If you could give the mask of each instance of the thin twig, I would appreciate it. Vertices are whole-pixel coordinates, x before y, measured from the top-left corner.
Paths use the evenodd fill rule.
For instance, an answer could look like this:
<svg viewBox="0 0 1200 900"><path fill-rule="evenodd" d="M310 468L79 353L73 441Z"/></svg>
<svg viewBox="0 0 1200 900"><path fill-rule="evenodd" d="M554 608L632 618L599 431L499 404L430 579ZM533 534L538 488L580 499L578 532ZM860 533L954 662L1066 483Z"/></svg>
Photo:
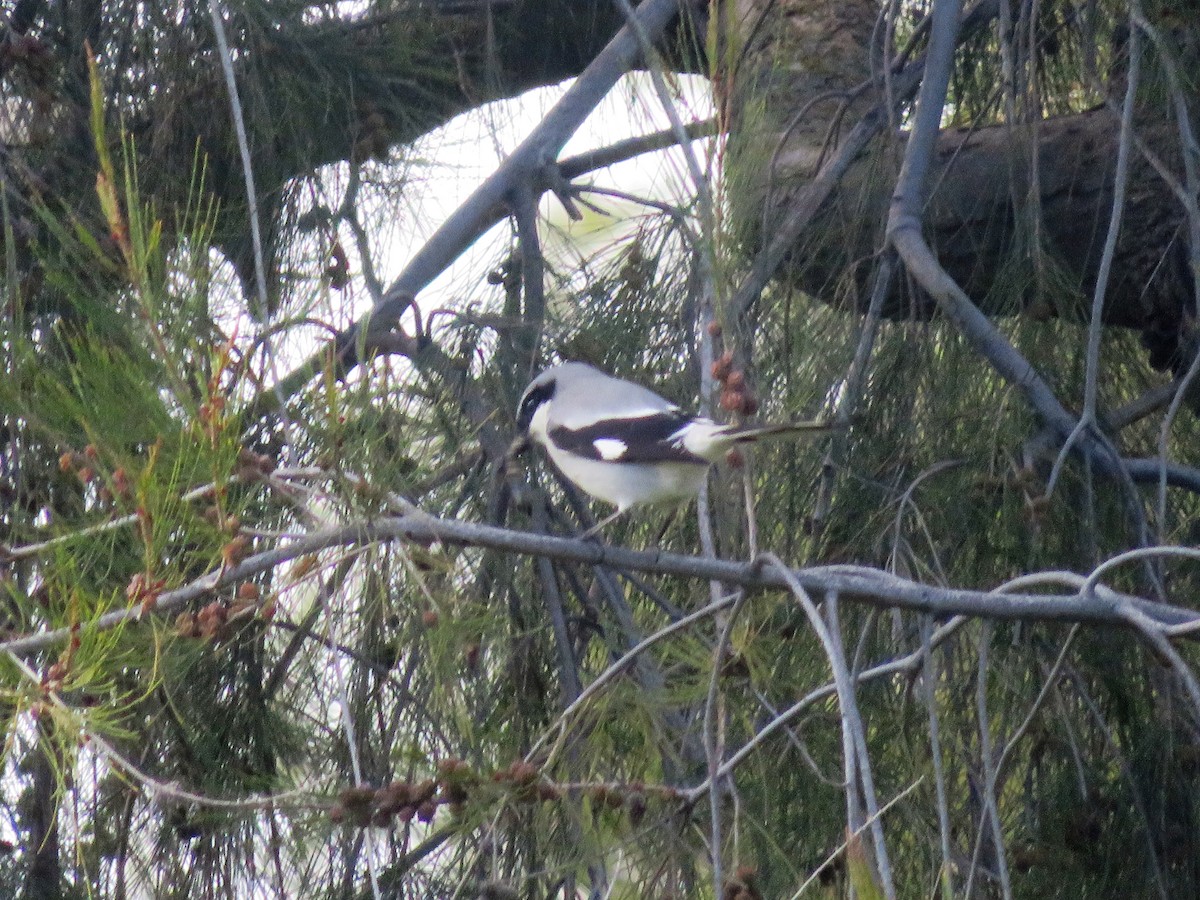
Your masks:
<svg viewBox="0 0 1200 900"><path fill-rule="evenodd" d="M528 182L522 182L513 190L511 201L519 243L523 301L522 322L526 327L516 330L512 336L517 359L517 371L531 377L538 358L538 350L544 325L546 304L545 291L545 263L538 232L538 212L537 197Z"/></svg>
<svg viewBox="0 0 1200 900"><path fill-rule="evenodd" d="M1122 221L1128 185L1129 161L1133 130L1133 117L1140 74L1141 54L1140 36L1136 28L1130 28L1130 52L1126 91L1121 118L1110 218L1094 287L1091 315L1087 334L1084 395L1084 407L1078 423L1061 447L1046 484L1045 495L1051 495L1066 458L1083 432L1097 425L1097 401L1099 385L1099 370L1104 302Z"/></svg>
<svg viewBox="0 0 1200 900"><path fill-rule="evenodd" d="M879 810L878 817L870 819L857 831L837 846L819 866L811 873L809 877L792 896L790 900L797 900L815 880L821 877L821 873L845 852L851 841L859 838L866 829L874 826L876 819L891 810L894 806L911 793L925 780L921 777L917 779L910 785L890 800Z"/></svg>
<svg viewBox="0 0 1200 900"><path fill-rule="evenodd" d="M553 565L547 557L538 557L537 562L537 571L549 613L558 654L563 705L568 708L579 696L582 690L578 661L575 656L566 622L562 595ZM540 531L545 531L545 509L540 503L534 506L534 526Z"/></svg>
<svg viewBox="0 0 1200 900"><path fill-rule="evenodd" d="M1167 885L1159 858L1149 812L1143 797L1140 784L1121 749L1121 745L1110 729L1102 713L1078 672L1068 662L1064 670L1075 691L1104 737L1105 743L1111 752L1126 783L1135 809L1141 821L1149 859L1151 863L1155 885L1161 900L1168 899Z"/></svg>
<svg viewBox="0 0 1200 900"><path fill-rule="evenodd" d="M1141 561L1148 558L1173 557L1196 560L1200 558L1200 549L1169 545L1138 548L1115 555L1099 565L1089 574L1080 587L1080 595L1090 594L1100 582L1101 577L1113 569L1131 562Z"/></svg>
<svg viewBox="0 0 1200 900"><path fill-rule="evenodd" d="M1162 37L1157 28L1147 20L1140 0L1131 0L1130 15L1134 30L1143 30L1154 44L1166 75L1180 139L1186 186L1175 192L1186 212L1188 227L1188 250L1192 282L1193 306L1188 312L1195 318L1200 302L1200 202L1196 199L1200 186L1200 173L1196 170L1200 157L1200 147L1192 126L1187 97L1173 50ZM1172 399L1160 428L1158 447L1162 467L1159 480L1158 501L1158 523L1160 539L1166 531L1167 448L1170 432L1178 412L1200 370L1200 354L1194 354L1186 372L1180 380L1178 390Z"/></svg>
<svg viewBox="0 0 1200 900"><path fill-rule="evenodd" d="M733 626L748 597L746 591L739 591L737 600L727 616L717 612L720 628L716 644L713 650L713 660L703 718L703 730L709 785L711 862L713 873L715 896L719 896L724 886L722 849L724 844L722 835L720 781L716 776L722 761L724 746L719 737L721 726L718 708L718 697L725 656Z"/></svg>
<svg viewBox="0 0 1200 900"><path fill-rule="evenodd" d="M843 461L849 442L849 428L861 397L869 368L870 358L878 330L883 303L891 284L895 266L895 252L888 247L880 258L868 309L861 326L854 356L843 380L834 411L835 430L821 468L821 479L812 515L814 530L819 533L830 511L838 468Z"/></svg>
<svg viewBox="0 0 1200 900"><path fill-rule="evenodd" d="M990 719L987 710L987 687L989 650L992 632L992 623L984 622L980 631L976 693L976 709L978 717L980 738L980 759L984 777L983 800L985 810L984 814L989 824L994 852L994 860L1005 900L1011 900L1012 892L1002 828L997 803L998 771L993 757ZM968 880L967 895L970 895L970 880Z"/></svg>
<svg viewBox="0 0 1200 900"><path fill-rule="evenodd" d="M726 760L716 775L720 778L726 778L767 740L811 706L836 694L836 686L831 682L811 691L790 707L780 712L741 747ZM868 668L855 677L854 684L861 684L898 675L910 675L922 666L923 652L919 650L904 657ZM954 617L935 631L931 638L931 646L936 647L958 631L968 620L964 617ZM689 793L689 799L693 802L709 790L709 780L707 779Z"/></svg>
<svg viewBox="0 0 1200 900"><path fill-rule="evenodd" d="M546 744L552 734L557 732L558 737L548 754L545 766L548 767L562 745L573 717L593 697L609 683L621 675L646 650L675 633L686 630L693 624L728 608L738 601L741 594L735 594L709 605L650 634L607 667L603 673L591 682L559 716L555 723L535 741L526 755L527 760L533 759Z"/></svg>
<svg viewBox="0 0 1200 900"><path fill-rule="evenodd" d="M932 651L933 619L928 616L922 616L920 625L922 670L921 676L924 698L929 716L931 753L934 772L938 814L940 846L942 855L942 870L940 879L943 899L950 900L954 895L949 813L940 737L940 724L937 709L936 688L939 677L937 663Z"/></svg>
<svg viewBox="0 0 1200 900"><path fill-rule="evenodd" d="M256 318L263 327L268 326L271 318L266 279L266 272L259 207L251 154L238 87L219 0L209 0L208 6L211 17L230 105L245 187L253 254L255 276ZM263 345L271 374L273 395L279 406L280 415L286 430L291 431L293 426L286 412L286 399L280 384L277 359L272 342L266 339ZM286 443L286 447L296 447L296 442L290 438Z"/></svg>
<svg viewBox="0 0 1200 900"><path fill-rule="evenodd" d="M843 750L846 760L847 802L850 831L856 831L859 824L859 785L867 795L873 794L869 772L870 760L858 749L865 746L865 737L852 682L840 644L840 635L835 638L806 591L790 569L774 554L764 553L760 558L765 565L771 567L783 577L796 601L800 604L825 651L833 676L842 716L843 734ZM871 826L875 861L885 895L891 900L896 896L889 859L881 826L876 819ZM832 604L835 591L826 591L827 604ZM872 797L867 803L875 804Z"/></svg>
<svg viewBox="0 0 1200 900"><path fill-rule="evenodd" d="M334 678L335 688L339 701L341 715L340 720L345 733L345 738L355 785L360 786L367 784L360 756L360 751L354 714L347 684L340 656L334 655L327 661ZM374 835L369 832L363 835L367 845L366 859L368 875L374 900L383 900L379 881L378 864ZM328 617L325 621L327 632L331 623ZM326 638L332 640L331 636L327 633Z"/></svg>
<svg viewBox="0 0 1200 900"><path fill-rule="evenodd" d="M289 641L277 658L268 676L264 681L261 694L264 707L270 703L306 639L311 636L313 627L326 608L326 604L341 588L360 555L356 553L347 556L338 562L334 570L327 579L322 580L305 616L297 625Z"/></svg>
<svg viewBox="0 0 1200 900"><path fill-rule="evenodd" d="M1043 685L1025 717L1008 739L996 763L997 777L1002 776L1008 758L1041 710L1050 694L1065 663L1067 654L1079 632L1080 626L1074 624L1068 633L1049 673L1043 680Z"/></svg>
<svg viewBox="0 0 1200 900"><path fill-rule="evenodd" d="M276 808L280 806L320 809L328 807L328 802L306 791L296 790L267 795L254 795L233 800L198 794L187 790L174 783L161 781L144 772L78 716L77 711L67 704L56 691L47 691L46 696L54 706L74 719L75 723L87 737L88 745L95 749L115 768L124 773L156 799L166 798L195 804L199 806L230 811L256 811ZM7 657L26 679L36 686L41 686L41 678L18 655L7 653Z"/></svg>
<svg viewBox="0 0 1200 900"><path fill-rule="evenodd" d="M337 217L348 225L354 238L363 277L369 295L373 303L381 302L383 294L383 286L376 272L371 252L370 236L360 220L358 214L357 199L361 184L361 162L352 159L349 163L348 181L345 194L337 212Z"/></svg>
<svg viewBox="0 0 1200 900"><path fill-rule="evenodd" d="M1160 627L1141 612L1127 603L1119 603L1116 608L1130 624L1156 652L1160 657L1168 663L1182 683L1192 703L1193 709L1193 731L1200 722L1200 682L1192 670L1164 634Z"/></svg>

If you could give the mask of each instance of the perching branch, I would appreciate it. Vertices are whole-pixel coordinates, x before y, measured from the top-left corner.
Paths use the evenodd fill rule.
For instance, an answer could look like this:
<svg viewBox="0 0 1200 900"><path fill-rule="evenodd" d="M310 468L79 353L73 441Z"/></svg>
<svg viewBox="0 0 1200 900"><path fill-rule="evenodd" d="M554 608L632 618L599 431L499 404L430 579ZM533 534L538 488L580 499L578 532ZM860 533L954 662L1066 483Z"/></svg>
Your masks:
<svg viewBox="0 0 1200 900"><path fill-rule="evenodd" d="M744 562L611 546L585 540L525 532L413 513L346 525L319 531L247 558L238 565L214 571L178 588L160 593L148 609L159 614L173 613L192 601L214 593L300 557L337 547L401 540L427 545L437 542L483 548L619 570L631 570L677 577L722 581L730 585L758 590L787 590L792 577L807 591L836 592L844 600L938 616L963 615L990 619L1059 622L1132 627L1120 605L1127 603L1163 633L1175 626L1200 625L1200 614L1185 607L1118 593L1099 585L1070 594L994 593L963 588L944 588L923 584L871 567L843 565L807 567L791 570L789 578L758 561ZM63 643L73 634L67 627L0 642L0 650L26 656ZM142 604L113 611L97 618L91 627L104 631L135 620L142 616ZM1179 635L1193 640L1200 636L1190 631Z"/></svg>

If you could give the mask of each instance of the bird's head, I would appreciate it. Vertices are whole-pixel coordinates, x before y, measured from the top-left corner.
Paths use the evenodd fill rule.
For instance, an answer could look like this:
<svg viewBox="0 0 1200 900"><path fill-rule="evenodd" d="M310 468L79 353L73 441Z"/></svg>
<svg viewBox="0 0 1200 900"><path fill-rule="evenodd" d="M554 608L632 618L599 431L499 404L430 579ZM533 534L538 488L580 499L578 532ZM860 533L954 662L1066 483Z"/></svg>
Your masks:
<svg viewBox="0 0 1200 900"><path fill-rule="evenodd" d="M539 429L533 426L539 409L553 398L557 385L557 374L553 368L537 376L525 390L518 405L517 414L517 435L509 451L510 457L522 452L529 446L530 442L544 436L537 433Z"/></svg>

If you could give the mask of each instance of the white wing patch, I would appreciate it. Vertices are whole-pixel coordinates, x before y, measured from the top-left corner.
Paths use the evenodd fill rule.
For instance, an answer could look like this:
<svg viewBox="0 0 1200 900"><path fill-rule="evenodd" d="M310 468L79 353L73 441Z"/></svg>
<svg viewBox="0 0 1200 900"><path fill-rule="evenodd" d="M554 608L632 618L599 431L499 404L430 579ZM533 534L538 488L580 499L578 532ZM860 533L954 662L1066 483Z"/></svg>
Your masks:
<svg viewBox="0 0 1200 900"><path fill-rule="evenodd" d="M593 445L602 459L608 461L615 461L621 459L625 454L628 448L624 442L618 439L612 438L599 438L593 441Z"/></svg>

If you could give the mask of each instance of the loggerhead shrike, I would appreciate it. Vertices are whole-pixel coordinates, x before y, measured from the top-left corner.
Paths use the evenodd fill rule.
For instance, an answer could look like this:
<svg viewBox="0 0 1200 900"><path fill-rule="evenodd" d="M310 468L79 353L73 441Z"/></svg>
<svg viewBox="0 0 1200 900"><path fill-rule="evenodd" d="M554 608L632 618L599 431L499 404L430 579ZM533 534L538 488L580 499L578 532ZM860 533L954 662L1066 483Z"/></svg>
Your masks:
<svg viewBox="0 0 1200 900"><path fill-rule="evenodd" d="M717 423L707 418L690 415L653 391L629 381L613 377L581 362L566 362L543 371L527 387L518 406L517 423L519 435L509 453L514 456L532 441L541 444L562 474L585 493L616 506L618 511L600 523L599 528L634 505L684 501L696 495L704 485L709 467L735 446L769 436L830 431L831 426L817 421L747 427Z"/></svg>

